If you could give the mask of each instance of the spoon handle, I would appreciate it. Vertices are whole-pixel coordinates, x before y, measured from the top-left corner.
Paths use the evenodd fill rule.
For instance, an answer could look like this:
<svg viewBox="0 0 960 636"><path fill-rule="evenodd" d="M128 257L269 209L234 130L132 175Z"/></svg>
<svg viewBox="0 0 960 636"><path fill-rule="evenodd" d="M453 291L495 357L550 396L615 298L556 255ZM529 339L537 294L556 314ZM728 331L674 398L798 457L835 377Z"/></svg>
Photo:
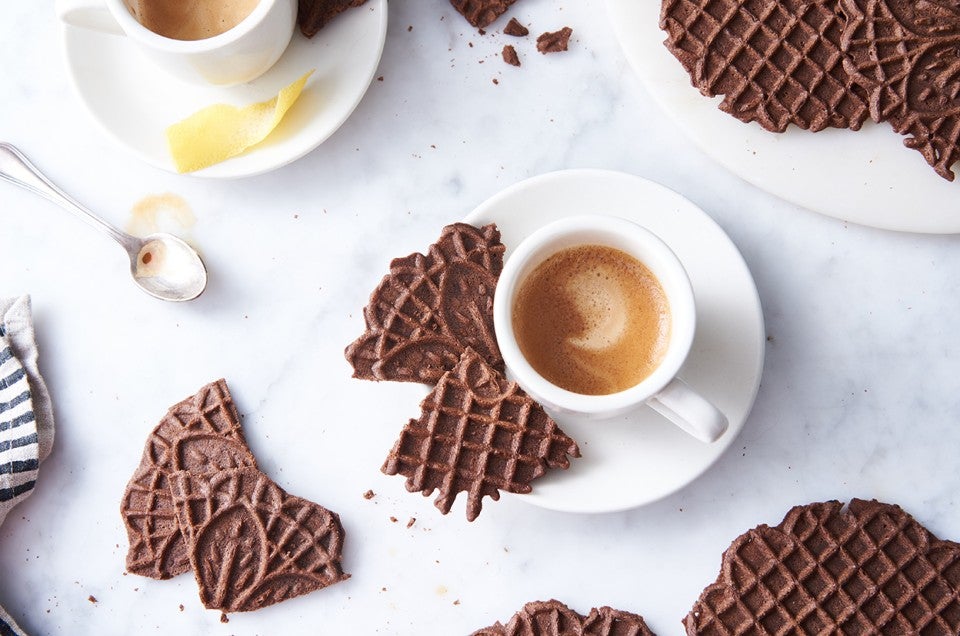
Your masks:
<svg viewBox="0 0 960 636"><path fill-rule="evenodd" d="M50 181L14 146L5 142L0 142L0 178L46 198L71 212L93 227L108 235L122 245L127 251L135 253L139 248L139 240L116 229L65 193Z"/></svg>

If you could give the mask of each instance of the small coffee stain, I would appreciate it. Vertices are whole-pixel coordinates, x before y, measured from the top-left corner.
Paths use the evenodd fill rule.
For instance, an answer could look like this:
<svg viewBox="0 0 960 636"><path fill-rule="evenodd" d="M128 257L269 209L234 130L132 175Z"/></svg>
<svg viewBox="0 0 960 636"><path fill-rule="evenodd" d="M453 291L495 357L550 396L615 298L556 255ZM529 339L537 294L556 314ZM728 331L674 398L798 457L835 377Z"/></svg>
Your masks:
<svg viewBox="0 0 960 636"><path fill-rule="evenodd" d="M193 227L196 222L196 218L190 206L181 196L171 193L165 193L146 196L135 203L131 210L131 216L126 226L127 233L140 237L159 232L180 233Z"/></svg>

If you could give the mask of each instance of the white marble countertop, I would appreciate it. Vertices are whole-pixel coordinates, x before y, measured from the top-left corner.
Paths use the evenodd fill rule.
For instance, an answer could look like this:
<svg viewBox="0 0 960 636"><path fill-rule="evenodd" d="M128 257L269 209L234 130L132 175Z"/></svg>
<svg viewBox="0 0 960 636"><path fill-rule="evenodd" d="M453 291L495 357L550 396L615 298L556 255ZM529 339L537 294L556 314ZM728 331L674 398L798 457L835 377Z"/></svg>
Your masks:
<svg viewBox="0 0 960 636"><path fill-rule="evenodd" d="M121 226L129 222L134 204L149 195L171 193L183 198L197 219L184 235L202 250L212 275L202 298L183 306L156 302L131 285L121 251L43 199L0 182L0 295L32 294L43 373L53 394L58 436L34 494L0 526L0 601L29 634L462 634L507 618L529 600L559 598L583 613L601 604L641 613L659 635L682 634L680 621L718 570L721 553L735 536L760 523L777 524L791 505L829 499L874 498L900 504L940 537L960 539L960 384L956 363L960 349L960 251L957 237L895 233L857 226L793 207L727 173L686 140L636 80L619 47L602 1L522 0L512 13L542 30L573 26L572 50L551 57L528 52L519 70L501 63L499 27L480 37L442 0L391 3L387 41L377 80L349 121L314 152L282 169L252 179L213 181L169 174L139 162L96 129L68 83L52 2L9 0L1 4L0 138L15 143L67 191ZM548 512L510 496L487 504L478 520L467 524L459 506L447 517L378 469L401 424L415 412L420 388L353 381L341 351L362 329L360 310L391 257L425 248L439 230L506 186L533 175L573 167L607 168L641 175L680 191L710 214L739 246L758 284L768 339L763 380L753 412L731 450L700 478L665 500L626 512L593 516ZM344 565L353 577L343 584L220 623L220 612L203 610L190 575L160 582L124 574L126 538L117 507L148 433L167 407L219 376L228 379L260 466L287 490L340 512L348 533Z"/></svg>

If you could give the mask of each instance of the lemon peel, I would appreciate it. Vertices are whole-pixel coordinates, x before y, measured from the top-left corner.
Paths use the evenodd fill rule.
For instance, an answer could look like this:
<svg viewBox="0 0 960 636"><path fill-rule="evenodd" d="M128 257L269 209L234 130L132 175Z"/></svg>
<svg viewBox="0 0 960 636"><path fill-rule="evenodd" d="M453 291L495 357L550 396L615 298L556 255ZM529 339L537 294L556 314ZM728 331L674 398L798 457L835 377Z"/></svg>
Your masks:
<svg viewBox="0 0 960 636"><path fill-rule="evenodd" d="M193 172L216 164L236 155L261 142L275 129L291 106L297 101L307 80L314 71L310 70L291 84L281 89L277 96L266 101L241 107L223 104L215 104L200 110L183 120L168 127L166 133L169 148L178 173Z"/></svg>

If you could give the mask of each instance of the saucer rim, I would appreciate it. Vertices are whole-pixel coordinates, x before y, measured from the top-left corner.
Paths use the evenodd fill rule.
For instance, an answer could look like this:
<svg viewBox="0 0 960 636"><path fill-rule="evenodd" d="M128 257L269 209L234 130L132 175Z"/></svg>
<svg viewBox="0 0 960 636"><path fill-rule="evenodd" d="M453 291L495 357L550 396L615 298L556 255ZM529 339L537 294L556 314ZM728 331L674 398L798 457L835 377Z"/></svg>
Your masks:
<svg viewBox="0 0 960 636"><path fill-rule="evenodd" d="M89 118L105 137L114 144L148 165L172 174L211 180L228 180L262 175L286 166L314 151L342 127L353 114L369 90L377 74L385 47L389 19L388 0L371 0L364 7L370 9L377 19L377 50L364 82L340 118L302 146L295 146L290 153L282 155L273 161L233 161L242 158L253 149L198 171L186 173L178 173L172 160L162 161L121 137L91 105L73 64L69 39L72 33L83 33L86 29L60 22L59 37L62 60L71 89ZM288 54L298 38L307 40L298 45L303 46L310 43L296 28L293 37L277 63L260 78L268 76ZM247 85L242 85L230 87L209 87L211 91L229 92ZM116 38L125 36L106 33L90 33L93 37ZM165 76L171 81L189 87L194 86L171 76ZM163 69L156 69L155 73L164 73Z"/></svg>

